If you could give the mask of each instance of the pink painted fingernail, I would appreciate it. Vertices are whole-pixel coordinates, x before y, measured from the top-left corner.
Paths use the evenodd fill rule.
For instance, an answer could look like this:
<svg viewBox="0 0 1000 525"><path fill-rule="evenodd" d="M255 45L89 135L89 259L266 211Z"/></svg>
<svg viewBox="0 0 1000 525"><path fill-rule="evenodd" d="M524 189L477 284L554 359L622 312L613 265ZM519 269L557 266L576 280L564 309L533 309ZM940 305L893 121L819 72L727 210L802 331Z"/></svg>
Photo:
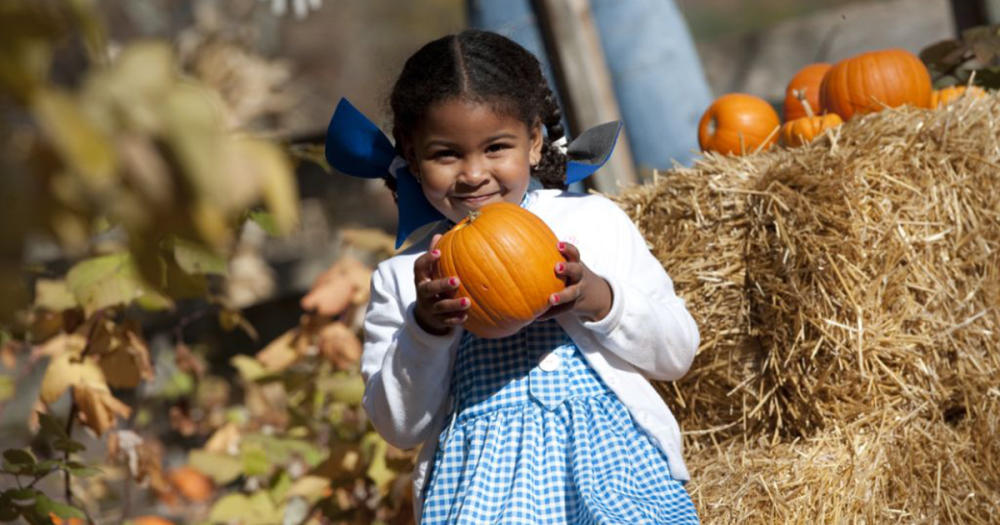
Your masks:
<svg viewBox="0 0 1000 525"><path fill-rule="evenodd" d="M560 251L564 250L566 246L565 242L559 242L557 246Z"/></svg>
<svg viewBox="0 0 1000 525"><path fill-rule="evenodd" d="M440 255L440 250L436 249L431 252L432 256L434 256L436 257Z"/></svg>
<svg viewBox="0 0 1000 525"><path fill-rule="evenodd" d="M565 269L565 264L561 262L556 265L556 270L558 273L562 273Z"/></svg>
<svg viewBox="0 0 1000 525"><path fill-rule="evenodd" d="M462 298L461 299L461 306L464 307L468 306L469 304L469 299L464 297Z"/></svg>
<svg viewBox="0 0 1000 525"><path fill-rule="evenodd" d="M449 284L454 287L454 286L458 286L459 283L457 278L453 277L452 277L450 278L449 279Z"/></svg>
<svg viewBox="0 0 1000 525"><path fill-rule="evenodd" d="M553 304L558 304L559 300L559 295L557 294L553 294L550 299L550 302Z"/></svg>

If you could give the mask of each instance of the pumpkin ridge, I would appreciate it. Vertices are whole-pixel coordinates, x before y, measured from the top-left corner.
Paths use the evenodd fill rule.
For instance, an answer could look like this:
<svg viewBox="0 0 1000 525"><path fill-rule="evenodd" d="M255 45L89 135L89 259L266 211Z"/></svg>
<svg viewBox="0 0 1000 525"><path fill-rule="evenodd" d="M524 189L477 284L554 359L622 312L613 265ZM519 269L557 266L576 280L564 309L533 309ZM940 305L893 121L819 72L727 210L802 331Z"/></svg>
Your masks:
<svg viewBox="0 0 1000 525"><path fill-rule="evenodd" d="M548 306L547 290L552 287L552 282L546 282L553 278L558 279L554 274L554 267L547 273L530 273L522 275L525 280L522 285L526 289L522 292L529 297L528 311L532 318L542 313ZM554 246L558 240L540 217L533 219L526 216L516 218L521 223L511 226L526 231L531 231L533 237L545 237ZM529 260L544 260L549 259L550 250L540 244L532 243L526 245L530 252L526 255ZM535 302L544 305L537 308L533 306ZM522 260L516 263L523 264Z"/></svg>
<svg viewBox="0 0 1000 525"><path fill-rule="evenodd" d="M512 272L507 268L518 268L523 267L525 261L514 260L510 253L518 251L518 246L523 240L507 235L495 236L492 243L488 243L489 249L493 252L493 256L503 264L498 265L504 273L506 279L502 282L511 282L517 289L518 293L510 294L506 292L503 296L509 300L506 306L515 312L515 317L522 321L530 320L533 311L528 298L525 297L525 286L530 283L525 283L518 274ZM509 231L520 232L516 217L505 217Z"/></svg>
<svg viewBox="0 0 1000 525"><path fill-rule="evenodd" d="M474 304L493 325L500 325L503 320L503 316L489 305L488 301L483 300L482 291L470 286L467 290ZM461 244L461 253L472 253L469 245L472 244L471 236L477 236L478 246L482 247L485 244L483 240L485 236L476 228L470 228L466 227L464 235L457 237ZM490 275L489 269L484 265L471 265L465 270L476 274L472 280L474 282L487 282L494 283L498 282L495 275Z"/></svg>

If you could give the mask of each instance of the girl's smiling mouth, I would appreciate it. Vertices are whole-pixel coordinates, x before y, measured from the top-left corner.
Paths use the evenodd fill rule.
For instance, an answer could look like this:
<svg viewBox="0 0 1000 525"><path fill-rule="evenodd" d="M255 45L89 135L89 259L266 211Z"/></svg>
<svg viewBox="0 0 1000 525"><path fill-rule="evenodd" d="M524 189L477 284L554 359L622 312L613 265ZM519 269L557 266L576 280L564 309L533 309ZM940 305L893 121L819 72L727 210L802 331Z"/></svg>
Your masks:
<svg viewBox="0 0 1000 525"><path fill-rule="evenodd" d="M499 196L500 192L495 190L494 192L472 195L454 195L452 198L468 206L474 206L482 204L494 197Z"/></svg>

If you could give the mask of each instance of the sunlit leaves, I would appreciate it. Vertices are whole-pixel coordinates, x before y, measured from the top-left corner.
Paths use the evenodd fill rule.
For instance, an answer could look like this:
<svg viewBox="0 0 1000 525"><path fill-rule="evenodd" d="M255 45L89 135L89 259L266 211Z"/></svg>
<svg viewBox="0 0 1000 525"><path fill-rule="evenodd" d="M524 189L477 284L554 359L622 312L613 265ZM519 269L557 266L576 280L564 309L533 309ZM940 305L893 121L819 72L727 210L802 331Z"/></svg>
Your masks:
<svg viewBox="0 0 1000 525"><path fill-rule="evenodd" d="M116 170L117 159L111 140L81 112L79 102L66 93L47 88L37 90L32 99L32 110L38 124L47 135L67 166L72 166L75 171L81 175L81 181L91 189L97 191L112 183Z"/></svg>
<svg viewBox="0 0 1000 525"><path fill-rule="evenodd" d="M155 290L141 278L131 254L126 251L87 259L75 265L66 275L66 284L89 315L97 310L112 306L127 305L135 301L141 301L144 306L153 309L171 307L172 301Z"/></svg>
<svg viewBox="0 0 1000 525"><path fill-rule="evenodd" d="M34 304L35 308L40 308L55 312L69 309L76 308L78 304L76 298L66 284L64 280L58 279L38 279L35 283L35 299Z"/></svg>
<svg viewBox="0 0 1000 525"><path fill-rule="evenodd" d="M67 350L55 355L50 361L42 380L40 397L43 402L51 404L57 400L70 386L89 386L98 388L106 383L103 373L97 364L92 359L82 358L69 346L79 339L66 336Z"/></svg>

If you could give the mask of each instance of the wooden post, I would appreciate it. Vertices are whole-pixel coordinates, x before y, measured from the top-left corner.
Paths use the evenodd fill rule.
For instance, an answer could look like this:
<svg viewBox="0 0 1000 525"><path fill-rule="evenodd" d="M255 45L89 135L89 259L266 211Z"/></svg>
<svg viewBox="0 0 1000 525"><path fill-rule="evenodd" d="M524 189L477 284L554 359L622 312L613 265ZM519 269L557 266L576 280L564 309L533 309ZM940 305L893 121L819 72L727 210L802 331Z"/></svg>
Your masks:
<svg viewBox="0 0 1000 525"><path fill-rule="evenodd" d="M555 76L555 82L562 100L572 136L578 135L581 131L597 124L622 119L597 29L587 0L532 0L538 20L538 24ZM638 184L638 179L632 154L628 144L627 130L620 137L613 155L600 171L588 179L593 188L603 193L616 194L621 188Z"/></svg>

